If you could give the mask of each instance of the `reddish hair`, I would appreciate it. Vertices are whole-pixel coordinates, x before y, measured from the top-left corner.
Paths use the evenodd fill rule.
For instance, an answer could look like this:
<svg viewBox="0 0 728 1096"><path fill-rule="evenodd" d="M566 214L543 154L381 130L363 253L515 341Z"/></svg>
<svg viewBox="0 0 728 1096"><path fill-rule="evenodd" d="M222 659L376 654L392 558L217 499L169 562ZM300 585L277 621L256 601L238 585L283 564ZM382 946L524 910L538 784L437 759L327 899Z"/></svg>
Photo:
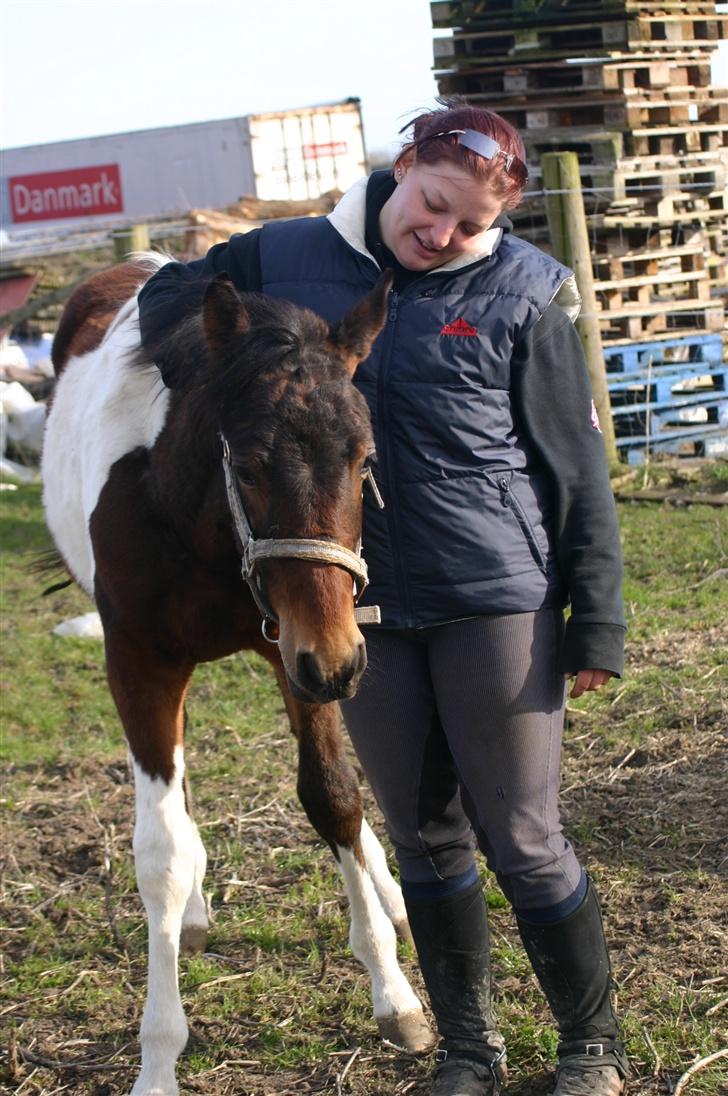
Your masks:
<svg viewBox="0 0 728 1096"><path fill-rule="evenodd" d="M456 136L434 136L450 130L473 129L495 140L506 155L512 155L526 165L526 155L524 143L518 132L504 118L489 110L468 104L464 98L438 98L439 108L419 115L399 132L412 129L411 137L404 145L395 162L413 150L418 161L431 164L447 159L455 163L478 179L487 182L506 209L514 209L522 199L525 180L506 172L506 159L501 155L489 160L459 143Z"/></svg>

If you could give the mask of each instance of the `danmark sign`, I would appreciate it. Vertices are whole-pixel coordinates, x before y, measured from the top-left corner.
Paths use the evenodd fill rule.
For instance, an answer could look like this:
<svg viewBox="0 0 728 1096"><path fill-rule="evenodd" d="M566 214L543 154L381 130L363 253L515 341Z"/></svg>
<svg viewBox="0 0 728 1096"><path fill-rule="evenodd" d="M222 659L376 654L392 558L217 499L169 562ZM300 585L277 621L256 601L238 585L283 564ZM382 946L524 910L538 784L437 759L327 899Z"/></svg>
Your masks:
<svg viewBox="0 0 728 1096"><path fill-rule="evenodd" d="M107 164L60 171L12 177L8 180L13 224L18 223L106 214L122 213L124 209L119 168L119 164Z"/></svg>

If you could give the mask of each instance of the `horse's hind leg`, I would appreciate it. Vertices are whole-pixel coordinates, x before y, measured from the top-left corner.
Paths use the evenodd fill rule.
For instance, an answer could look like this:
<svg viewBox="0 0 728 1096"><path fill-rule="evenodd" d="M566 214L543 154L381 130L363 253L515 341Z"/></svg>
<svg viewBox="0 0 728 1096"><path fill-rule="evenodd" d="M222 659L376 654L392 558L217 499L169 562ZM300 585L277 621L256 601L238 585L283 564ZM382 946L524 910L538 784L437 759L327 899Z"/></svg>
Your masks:
<svg viewBox="0 0 728 1096"><path fill-rule="evenodd" d="M175 1062L187 1040L187 1026L179 994L177 965L183 913L194 885L199 838L186 809L184 790L183 731L183 700L192 666L181 666L163 659L106 625L107 670L110 686L131 747L136 793L136 820L133 844L138 887L148 916L148 992L141 1025L142 1067L131 1096L176 1096L178 1090L175 1078Z"/></svg>
<svg viewBox="0 0 728 1096"><path fill-rule="evenodd" d="M400 938L414 946L414 939L409 924L401 889L390 873L384 850L365 818L362 820L360 838L361 848L379 900L384 910Z"/></svg>
<svg viewBox="0 0 728 1096"><path fill-rule="evenodd" d="M398 889L388 872L381 847L363 819L361 795L356 775L346 756L342 739L338 705L303 705L293 700L282 681L282 687L292 725L299 747L298 794L309 820L331 848L341 871L351 911L350 943L353 953L367 968L370 975L374 1016L383 1037L417 1054L429 1049L434 1041L419 1001L398 965L396 953L396 938L392 921L407 924L401 894L398 902L393 892ZM370 875L369 862L375 870Z"/></svg>
<svg viewBox="0 0 728 1096"><path fill-rule="evenodd" d="M193 885L183 912L180 939L180 951L187 955L204 952L207 942L209 923L207 908L202 888L207 862L206 852L193 817L192 800L188 777L185 772L184 782L185 804L195 834L195 865Z"/></svg>

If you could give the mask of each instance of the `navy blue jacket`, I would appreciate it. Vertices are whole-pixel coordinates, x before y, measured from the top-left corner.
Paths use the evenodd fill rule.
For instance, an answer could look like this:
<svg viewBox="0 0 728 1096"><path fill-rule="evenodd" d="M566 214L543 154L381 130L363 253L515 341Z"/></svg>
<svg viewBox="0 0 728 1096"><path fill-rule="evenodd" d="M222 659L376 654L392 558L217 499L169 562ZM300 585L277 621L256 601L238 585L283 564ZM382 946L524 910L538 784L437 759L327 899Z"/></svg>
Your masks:
<svg viewBox="0 0 728 1096"><path fill-rule="evenodd" d="M381 606L383 627L416 628L473 615L532 611L565 599L552 543L549 484L513 414L511 368L515 338L537 321L570 273L543 253L508 234L489 258L463 269L416 279L399 294L392 292L385 328L355 375L355 383L369 403L377 451L375 474L386 505L382 512L366 497L363 543L371 580L365 600ZM260 238L262 291L313 309L334 323L374 284L380 272L373 262L346 243L326 217L265 225Z"/></svg>
<svg viewBox="0 0 728 1096"><path fill-rule="evenodd" d="M624 625L621 612L619 539L601 439L591 422L589 385L579 343L566 316L552 303L571 273L540 251L505 232L492 253L455 269L441 268L413 281L391 298L388 323L354 378L370 405L377 447L375 473L387 506L383 513L366 504L363 546L372 579L367 601L381 605L384 627L421 627L476 614L522 612L573 601L562 661L562 669L602 668L621 673ZM331 217L271 224L215 248L194 270L196 276L227 270L240 289L257 289L311 307L333 323L372 287L381 271L363 243L363 197L349 194ZM168 302L173 284L192 272L172 263L154 276L139 296L142 335L154 311ZM551 341L569 346L569 359L552 378L546 388L537 362L545 325ZM260 285L241 276L255 247ZM527 399L527 377L540 393L536 408ZM560 366L545 353L545 373Z"/></svg>

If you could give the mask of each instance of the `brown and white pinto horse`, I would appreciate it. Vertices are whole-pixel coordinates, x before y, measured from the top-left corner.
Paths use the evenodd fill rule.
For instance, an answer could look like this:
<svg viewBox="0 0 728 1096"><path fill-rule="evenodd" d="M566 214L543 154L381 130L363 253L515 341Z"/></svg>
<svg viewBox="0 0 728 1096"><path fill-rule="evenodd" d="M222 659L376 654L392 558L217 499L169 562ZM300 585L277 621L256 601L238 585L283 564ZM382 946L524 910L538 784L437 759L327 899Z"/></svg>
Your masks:
<svg viewBox="0 0 728 1096"><path fill-rule="evenodd" d="M142 1065L133 1096L176 1093L175 1062L188 1037L177 981L178 949L203 949L208 921L201 887L207 857L185 803L183 745L185 694L194 666L245 648L256 650L273 663L299 750L298 794L312 824L335 853L351 906L351 947L371 975L374 1015L384 1036L415 1051L432 1044L420 1003L397 965L394 927L407 932L403 901L375 837L363 819L358 782L343 750L338 706L327 702L352 695L365 664L364 642L355 620L350 569L314 559L272 558L256 562L259 591L276 616L277 644L262 637L260 613L244 581L224 475L222 435L229 455L228 473L257 537L325 541L357 554L361 521L362 476L373 446L367 407L349 379L383 324L388 283L385 279L332 330L315 314L257 295L238 295L227 280L191 285L174 305L177 320L160 333L157 359L165 372L140 355L136 294L161 257L147 257L93 277L70 298L55 340L54 363L59 376L47 424L42 466L47 523L74 579L95 599L104 627L108 680L131 749L136 790L135 866L149 925L148 993L141 1026Z"/></svg>

